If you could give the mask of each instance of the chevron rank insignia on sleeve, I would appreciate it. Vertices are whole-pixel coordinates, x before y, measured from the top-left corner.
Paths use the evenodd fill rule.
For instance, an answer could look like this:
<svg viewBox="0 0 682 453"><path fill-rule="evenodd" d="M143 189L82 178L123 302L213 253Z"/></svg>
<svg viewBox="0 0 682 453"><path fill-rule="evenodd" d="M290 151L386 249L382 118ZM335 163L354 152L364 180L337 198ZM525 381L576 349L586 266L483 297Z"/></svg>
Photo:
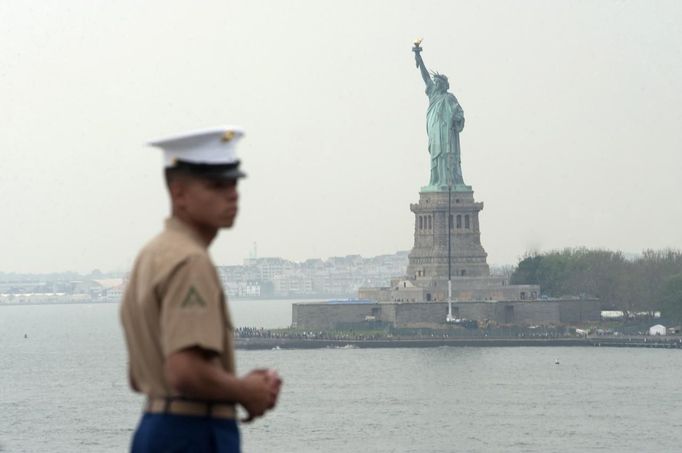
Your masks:
<svg viewBox="0 0 682 453"><path fill-rule="evenodd" d="M183 308L195 306L202 306L200 307L206 306L206 303L201 297L195 288L191 286L186 296L181 305L182 309Z"/></svg>

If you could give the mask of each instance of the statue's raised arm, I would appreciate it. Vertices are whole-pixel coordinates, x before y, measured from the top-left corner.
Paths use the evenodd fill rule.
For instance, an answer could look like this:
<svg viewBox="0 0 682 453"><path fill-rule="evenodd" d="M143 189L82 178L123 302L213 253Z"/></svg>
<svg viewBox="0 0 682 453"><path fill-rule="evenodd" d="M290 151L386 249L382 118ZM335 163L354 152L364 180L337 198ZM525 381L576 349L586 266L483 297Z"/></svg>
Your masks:
<svg viewBox="0 0 682 453"><path fill-rule="evenodd" d="M427 88L434 84L420 54L422 50L420 46L421 42L421 39L419 39L414 42L415 47L412 49L415 53L416 65L420 70L423 79L427 87Z"/></svg>

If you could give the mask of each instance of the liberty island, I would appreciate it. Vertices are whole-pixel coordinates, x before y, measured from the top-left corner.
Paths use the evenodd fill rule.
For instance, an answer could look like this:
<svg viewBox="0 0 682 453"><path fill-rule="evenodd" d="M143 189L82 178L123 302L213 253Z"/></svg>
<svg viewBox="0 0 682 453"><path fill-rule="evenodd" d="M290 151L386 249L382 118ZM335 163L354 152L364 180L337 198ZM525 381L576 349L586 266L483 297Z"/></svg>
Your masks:
<svg viewBox="0 0 682 453"><path fill-rule="evenodd" d="M391 278L389 286L359 288L357 300L294 304L292 310L292 327L307 329L359 328L374 323L400 328L442 328L449 324L465 320L494 325L566 325L600 320L599 300L592 298L570 298L553 299L541 298L541 288L537 285L511 285L506 278L491 275L486 252L481 242L481 230L479 216L484 204L475 200L472 186L465 184L462 171L460 134L464 127L464 112L455 95L449 92L450 84L448 76L428 70L422 56L421 40L416 40L413 49L416 65L425 84L428 103L426 114L427 149L430 157L429 183L420 189L418 202L409 205L414 216L414 244L408 256L409 262L404 275Z"/></svg>

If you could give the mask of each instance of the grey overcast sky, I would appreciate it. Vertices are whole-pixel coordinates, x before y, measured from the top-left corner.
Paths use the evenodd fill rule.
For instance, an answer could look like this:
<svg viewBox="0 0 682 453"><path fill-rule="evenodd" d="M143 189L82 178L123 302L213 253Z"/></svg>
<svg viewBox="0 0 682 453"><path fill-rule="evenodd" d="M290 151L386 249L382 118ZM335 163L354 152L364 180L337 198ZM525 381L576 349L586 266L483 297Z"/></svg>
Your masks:
<svg viewBox="0 0 682 453"><path fill-rule="evenodd" d="M682 247L682 138L682 2L673 1L325 1L131 1L3 0L0 5L0 203L1 207L0 270L22 272L127 270L142 244L158 231L169 209L162 181L160 151L143 145L148 139L221 124L242 124L248 133L238 149L250 177L241 184L241 211L235 228L220 235L211 251L217 264L240 264L257 241L259 256L279 256L295 260L351 254L376 255L412 248L414 220L408 205L417 201L419 188L428 182L429 161L425 123L427 97L411 51L413 38L422 37L426 67L446 74L464 110L467 123L461 136L463 175L485 207L481 214L482 241L492 264L513 264L528 248L544 250L574 246L602 247L636 253L646 248Z"/></svg>

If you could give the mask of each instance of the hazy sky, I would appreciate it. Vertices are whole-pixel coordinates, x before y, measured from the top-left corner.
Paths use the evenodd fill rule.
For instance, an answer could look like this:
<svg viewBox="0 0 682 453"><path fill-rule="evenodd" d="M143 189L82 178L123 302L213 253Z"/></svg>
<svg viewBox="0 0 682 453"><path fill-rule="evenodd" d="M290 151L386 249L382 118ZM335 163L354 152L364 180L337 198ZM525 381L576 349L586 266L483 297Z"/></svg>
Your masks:
<svg viewBox="0 0 682 453"><path fill-rule="evenodd" d="M428 182L429 162L425 124L427 97L411 51L413 38L422 36L426 67L446 74L464 110L467 123L461 136L463 176L485 207L481 214L482 241L492 264L514 263L529 248L544 250L582 245L636 252L646 248L682 247L682 131L682 1L299 1L37 1L3 0L0 4L0 223L0 271L126 270L142 244L159 230L168 211L159 151L143 145L148 139L221 124L242 124L248 133L238 149L249 177L241 185L241 211L235 228L221 234L212 249L217 264L240 264L257 241L259 256L280 256L295 260L351 254L374 255L412 248L414 219L408 204L417 202L419 188Z"/></svg>

